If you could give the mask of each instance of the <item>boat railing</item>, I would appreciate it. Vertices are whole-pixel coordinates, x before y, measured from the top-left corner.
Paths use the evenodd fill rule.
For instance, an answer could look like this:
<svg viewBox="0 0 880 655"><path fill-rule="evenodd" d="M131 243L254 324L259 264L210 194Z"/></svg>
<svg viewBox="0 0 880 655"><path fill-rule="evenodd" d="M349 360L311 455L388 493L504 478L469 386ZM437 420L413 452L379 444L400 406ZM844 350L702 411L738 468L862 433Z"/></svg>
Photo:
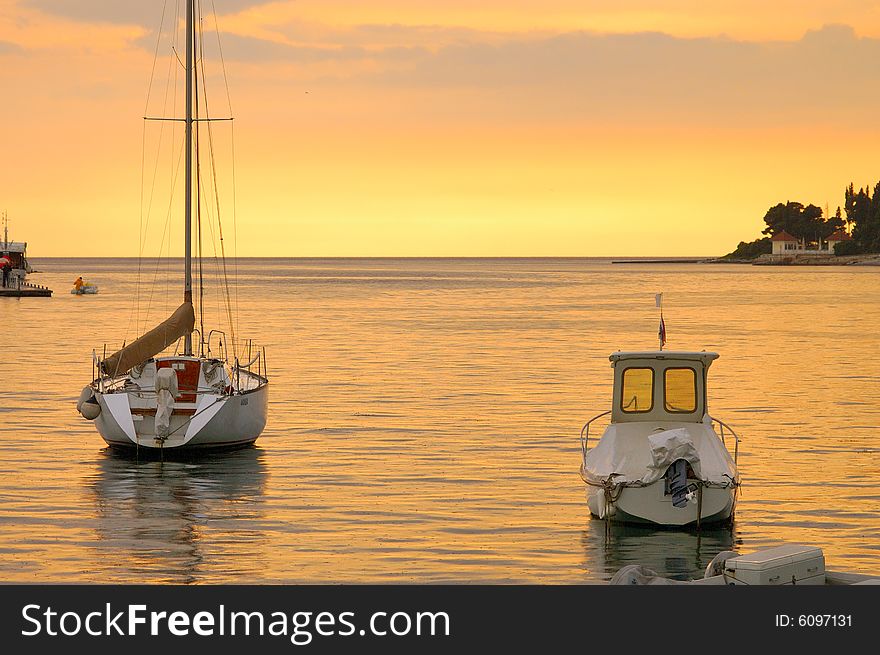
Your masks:
<svg viewBox="0 0 880 655"><path fill-rule="evenodd" d="M266 363L265 347L260 347L255 345L252 340L248 340L246 349L241 354L248 358L244 364L237 356L234 360L233 375L235 376L236 388L241 390L241 376L242 372L249 376L258 378L258 386L268 382L268 374Z"/></svg>
<svg viewBox="0 0 880 655"><path fill-rule="evenodd" d="M719 419L710 416L711 422L719 424L719 435L726 449L726 444L725 429L730 432L734 439L734 463L737 463L738 455L738 449L741 439L730 426Z"/></svg>
<svg viewBox="0 0 880 655"><path fill-rule="evenodd" d="M593 417L587 421L581 430L580 435L582 452L582 456L585 457L588 450L589 433L591 424L598 419L603 417L611 413L611 409Z"/></svg>
<svg viewBox="0 0 880 655"><path fill-rule="evenodd" d="M107 347L105 343L99 353L96 348L92 350L92 382L99 392L105 392L116 384L120 382L120 377L117 372L107 373L103 370L103 364L107 357Z"/></svg>
<svg viewBox="0 0 880 655"><path fill-rule="evenodd" d="M216 333L220 335L218 341L219 359L225 362L226 360L226 345L223 343L226 338L226 334L224 331L216 329L211 329L208 334L207 339L204 345L206 347L208 356L210 357L212 353L211 346L211 342L212 336Z"/></svg>
<svg viewBox="0 0 880 655"><path fill-rule="evenodd" d="M47 291L51 290L49 288L43 285L36 284L25 281L18 275L18 282L19 288L34 289Z"/></svg>
<svg viewBox="0 0 880 655"><path fill-rule="evenodd" d="M194 327L190 334L190 345L198 342L200 355L204 357L204 346L205 344L202 333L198 327ZM186 343L183 336L178 338L178 339L173 352L177 355L184 354L185 351L181 349L181 342ZM196 341L191 338L193 334L199 335Z"/></svg>

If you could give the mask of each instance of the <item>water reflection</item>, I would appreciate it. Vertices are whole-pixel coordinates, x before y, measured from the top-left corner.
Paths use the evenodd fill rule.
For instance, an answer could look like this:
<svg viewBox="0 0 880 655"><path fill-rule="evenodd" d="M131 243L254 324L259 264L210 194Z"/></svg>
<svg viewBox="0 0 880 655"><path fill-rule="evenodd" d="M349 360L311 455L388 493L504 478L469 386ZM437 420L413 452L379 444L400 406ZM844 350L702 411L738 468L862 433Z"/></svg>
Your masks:
<svg viewBox="0 0 880 655"><path fill-rule="evenodd" d="M0 379L17 382L0 386L0 575L5 581L134 583L151 581L248 582L493 582L566 584L607 580L620 565L641 562L665 572L701 574L703 564L733 541L674 534L605 535L604 521L588 521L577 434L584 419L609 408L611 387L608 353L623 348L657 347L653 290L663 289L675 310L668 323L671 347L721 351L710 380L710 408L744 438L739 455L746 491L738 501L736 544L745 553L787 541L822 546L830 567L867 573L880 571L880 452L878 448L880 358L860 355L877 350L880 294L876 267L758 267L727 265L642 265L629 267L585 260L241 260L236 264L249 302L241 306L241 326L268 344L273 383L270 422L261 450L222 455L222 462L135 462L99 452L101 437L72 409L94 347L113 337L106 328L132 313L131 295L143 279L129 260L47 260L41 282L60 290L85 271L100 273L101 295L85 303L59 294L43 303L2 303L6 325L28 325L28 330L0 330ZM59 333L77 333L76 341L59 349Z"/></svg>
<svg viewBox="0 0 880 655"><path fill-rule="evenodd" d="M209 581L214 576L224 579L251 576L261 568L266 536L263 507L263 496L267 476L263 450L253 447L232 452L201 455L197 458L159 461L139 459L134 455L106 449L99 454L96 476L91 485L96 506L97 538L95 543L102 566L132 582L164 582L185 583Z"/></svg>
<svg viewBox="0 0 880 655"><path fill-rule="evenodd" d="M611 523L593 518L583 533L583 541L589 565L602 580L608 580L618 569L631 564L643 565L662 576L682 580L702 577L706 567L717 554L726 550L736 550L738 543L735 526L697 530L668 529Z"/></svg>

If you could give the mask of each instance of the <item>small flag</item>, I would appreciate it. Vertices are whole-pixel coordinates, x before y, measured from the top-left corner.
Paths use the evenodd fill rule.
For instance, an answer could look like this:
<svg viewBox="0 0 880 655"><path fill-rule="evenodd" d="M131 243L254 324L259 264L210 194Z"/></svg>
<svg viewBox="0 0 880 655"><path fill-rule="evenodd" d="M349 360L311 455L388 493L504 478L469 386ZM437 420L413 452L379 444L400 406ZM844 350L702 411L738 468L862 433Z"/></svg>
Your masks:
<svg viewBox="0 0 880 655"><path fill-rule="evenodd" d="M666 345L666 328L664 320L661 314L659 327L658 336L661 348Z"/></svg>
<svg viewBox="0 0 880 655"><path fill-rule="evenodd" d="M655 294L655 306L659 308L662 307L662 293L659 293Z"/></svg>

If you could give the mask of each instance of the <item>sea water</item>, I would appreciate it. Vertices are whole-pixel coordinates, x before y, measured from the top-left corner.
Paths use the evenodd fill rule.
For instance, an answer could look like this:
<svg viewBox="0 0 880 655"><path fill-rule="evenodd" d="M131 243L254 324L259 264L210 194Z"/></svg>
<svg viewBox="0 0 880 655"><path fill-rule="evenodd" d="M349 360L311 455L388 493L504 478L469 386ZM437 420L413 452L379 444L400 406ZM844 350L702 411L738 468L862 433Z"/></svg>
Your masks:
<svg viewBox="0 0 880 655"><path fill-rule="evenodd" d="M0 580L9 582L342 583L586 583L606 581L622 565L637 563L678 578L696 577L720 550L749 551L791 540L823 548L830 569L880 573L880 270L869 267L764 267L698 264L621 264L588 259L242 259L227 264L235 322L227 323L222 267L214 260L203 264L214 275L200 300L206 315L205 333L215 327L266 347L270 384L269 422L256 448L180 461L140 460L108 450L92 424L77 415L74 402L92 374L92 349L109 352L171 313L182 297L179 263L124 259L41 259L31 280L55 289L52 299L0 299ZM613 527L589 516L579 474L579 431L586 419L610 408L612 373L607 355L618 349L654 349L657 344L656 292L662 292L669 349L717 350L721 355L709 372L709 409L740 433L739 463L743 482L733 528L692 531ZM70 296L72 281L79 276L99 286L98 295Z"/></svg>

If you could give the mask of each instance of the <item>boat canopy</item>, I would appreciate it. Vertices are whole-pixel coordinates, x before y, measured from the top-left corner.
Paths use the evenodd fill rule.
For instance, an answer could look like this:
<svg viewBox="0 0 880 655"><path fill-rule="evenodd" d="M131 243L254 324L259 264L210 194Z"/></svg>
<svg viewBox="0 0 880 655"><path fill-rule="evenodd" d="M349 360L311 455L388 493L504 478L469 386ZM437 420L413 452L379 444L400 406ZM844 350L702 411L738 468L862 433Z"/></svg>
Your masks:
<svg viewBox="0 0 880 655"><path fill-rule="evenodd" d="M182 337L191 334L195 323L194 309L192 302L184 302L168 319L142 336L104 360L101 364L102 372L107 375L120 375L141 364L158 354Z"/></svg>
<svg viewBox="0 0 880 655"><path fill-rule="evenodd" d="M13 241L6 242L0 241L0 253L4 252L15 253L26 253L27 242L11 242Z"/></svg>
<svg viewBox="0 0 880 655"><path fill-rule="evenodd" d="M609 358L615 370L612 413L612 422L655 421L702 422L707 413L706 372L710 365L719 355L713 352L701 351L643 351L639 352L614 352Z"/></svg>
<svg viewBox="0 0 880 655"><path fill-rule="evenodd" d="M672 359L701 361L707 369L715 359L719 357L719 353L707 351L619 351L612 353L609 357L610 362L614 362L631 359L654 359L661 361Z"/></svg>

